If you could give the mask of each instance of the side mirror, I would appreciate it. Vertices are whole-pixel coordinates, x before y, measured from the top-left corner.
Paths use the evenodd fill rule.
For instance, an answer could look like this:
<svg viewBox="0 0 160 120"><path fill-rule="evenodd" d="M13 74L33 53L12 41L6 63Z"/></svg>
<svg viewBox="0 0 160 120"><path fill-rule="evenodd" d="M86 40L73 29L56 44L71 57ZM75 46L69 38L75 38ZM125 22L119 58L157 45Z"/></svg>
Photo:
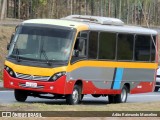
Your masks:
<svg viewBox="0 0 160 120"><path fill-rule="evenodd" d="M17 25L15 28L15 32L16 32L18 28L20 25Z"/></svg>
<svg viewBox="0 0 160 120"><path fill-rule="evenodd" d="M7 50L9 50L10 46L10 44L11 44L13 39L15 35L15 33L12 33L10 40L10 43L8 43L7 46Z"/></svg>
<svg viewBox="0 0 160 120"><path fill-rule="evenodd" d="M10 47L10 43L8 43L7 45L7 49L8 51Z"/></svg>
<svg viewBox="0 0 160 120"><path fill-rule="evenodd" d="M74 50L73 52L73 56L78 57L79 55L79 50Z"/></svg>

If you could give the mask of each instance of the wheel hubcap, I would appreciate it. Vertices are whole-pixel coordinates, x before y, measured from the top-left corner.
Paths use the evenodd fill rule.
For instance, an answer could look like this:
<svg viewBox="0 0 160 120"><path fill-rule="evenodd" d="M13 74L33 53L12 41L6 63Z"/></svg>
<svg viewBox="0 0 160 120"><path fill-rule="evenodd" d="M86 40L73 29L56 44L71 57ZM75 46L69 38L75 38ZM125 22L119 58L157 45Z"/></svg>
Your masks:
<svg viewBox="0 0 160 120"><path fill-rule="evenodd" d="M125 102L127 95L127 93L125 89L122 89L121 98L122 102Z"/></svg>
<svg viewBox="0 0 160 120"><path fill-rule="evenodd" d="M73 93L73 97L72 97L75 104L78 100L78 95L79 95L77 90L74 90Z"/></svg>

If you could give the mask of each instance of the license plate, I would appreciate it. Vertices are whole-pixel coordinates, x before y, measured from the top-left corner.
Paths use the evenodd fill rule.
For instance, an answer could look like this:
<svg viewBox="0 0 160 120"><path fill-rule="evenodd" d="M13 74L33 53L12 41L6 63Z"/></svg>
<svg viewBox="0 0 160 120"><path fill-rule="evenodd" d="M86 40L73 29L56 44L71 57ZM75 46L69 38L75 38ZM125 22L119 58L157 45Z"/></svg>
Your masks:
<svg viewBox="0 0 160 120"><path fill-rule="evenodd" d="M27 82L26 83L26 87L31 87L36 88L37 87L37 83Z"/></svg>

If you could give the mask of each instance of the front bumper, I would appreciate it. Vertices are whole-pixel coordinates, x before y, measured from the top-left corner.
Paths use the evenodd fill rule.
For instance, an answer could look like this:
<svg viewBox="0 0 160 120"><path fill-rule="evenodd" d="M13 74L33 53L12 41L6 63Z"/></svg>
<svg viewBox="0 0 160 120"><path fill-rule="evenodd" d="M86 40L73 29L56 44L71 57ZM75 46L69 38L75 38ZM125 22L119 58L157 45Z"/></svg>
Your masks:
<svg viewBox="0 0 160 120"><path fill-rule="evenodd" d="M56 80L57 81L51 82L38 81L28 80L20 79L11 77L5 69L4 71L3 75L4 73L3 79L4 77L4 86L5 88L16 89L26 90L31 91L35 91L43 93L58 94L65 94L66 78L66 76L63 76ZM35 83L38 85L35 87L30 87L26 86L27 81L28 82L31 83Z"/></svg>

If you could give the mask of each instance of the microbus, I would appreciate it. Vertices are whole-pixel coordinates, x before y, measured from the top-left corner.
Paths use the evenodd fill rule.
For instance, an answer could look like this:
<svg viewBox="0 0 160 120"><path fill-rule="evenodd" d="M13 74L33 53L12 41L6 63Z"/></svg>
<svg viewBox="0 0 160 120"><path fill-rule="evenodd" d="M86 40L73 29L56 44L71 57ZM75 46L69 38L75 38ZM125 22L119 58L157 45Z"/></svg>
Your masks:
<svg viewBox="0 0 160 120"><path fill-rule="evenodd" d="M115 18L81 15L72 15L59 19L33 19L24 21L16 27L15 32L12 36L10 42L7 47L8 51L8 54L5 61L4 72L4 88L14 89L14 95L16 100L20 102L25 102L28 96L52 99L66 99L66 103L72 105L77 104L82 100L84 95L90 94L94 97L98 97L103 96L108 98L109 103L122 103L126 102L128 94L144 93L153 91L155 86L155 81L156 71L158 67L158 35L156 31L146 28L135 26L131 26L125 25L123 21Z"/></svg>

